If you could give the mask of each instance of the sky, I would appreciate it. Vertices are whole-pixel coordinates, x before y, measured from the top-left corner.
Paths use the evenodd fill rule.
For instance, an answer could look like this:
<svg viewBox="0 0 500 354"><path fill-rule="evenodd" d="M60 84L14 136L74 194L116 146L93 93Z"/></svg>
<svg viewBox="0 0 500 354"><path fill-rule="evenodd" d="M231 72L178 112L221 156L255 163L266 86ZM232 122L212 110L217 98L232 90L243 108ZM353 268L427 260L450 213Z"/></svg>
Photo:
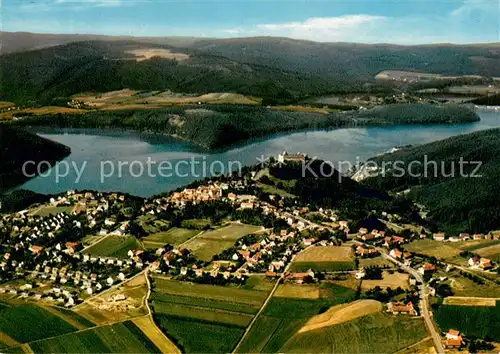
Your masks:
<svg viewBox="0 0 500 354"><path fill-rule="evenodd" d="M43 33L68 33L149 36L241 37L266 36L277 36L326 42L394 43L401 44L500 42L500 0L291 0L1 0L0 24L3 31L21 31Z"/></svg>

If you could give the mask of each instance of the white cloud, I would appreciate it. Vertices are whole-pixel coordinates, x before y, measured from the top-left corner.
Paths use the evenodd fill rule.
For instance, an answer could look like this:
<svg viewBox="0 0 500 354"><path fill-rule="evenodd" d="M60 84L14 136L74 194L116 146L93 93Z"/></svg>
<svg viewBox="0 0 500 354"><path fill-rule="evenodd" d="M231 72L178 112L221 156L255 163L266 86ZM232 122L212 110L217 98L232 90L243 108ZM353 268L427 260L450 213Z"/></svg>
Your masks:
<svg viewBox="0 0 500 354"><path fill-rule="evenodd" d="M385 17L360 14L358 15L348 15L336 17L320 17L310 18L302 22L292 22L277 24L260 24L255 27L272 31L286 30L307 31L315 30L326 31L333 31L348 28L358 27L358 26L376 21L384 20Z"/></svg>
<svg viewBox="0 0 500 354"><path fill-rule="evenodd" d="M121 6L127 3L126 1L122 0L55 0L54 4L72 4L84 6L85 5L89 5L95 7L112 7ZM128 3L129 3L133 1L128 1Z"/></svg>

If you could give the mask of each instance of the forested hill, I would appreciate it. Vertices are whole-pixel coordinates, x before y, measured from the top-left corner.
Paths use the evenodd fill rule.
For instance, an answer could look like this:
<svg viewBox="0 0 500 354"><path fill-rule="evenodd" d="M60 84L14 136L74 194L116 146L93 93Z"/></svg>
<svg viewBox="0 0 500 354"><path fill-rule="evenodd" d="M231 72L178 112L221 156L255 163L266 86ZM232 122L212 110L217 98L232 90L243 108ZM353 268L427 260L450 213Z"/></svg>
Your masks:
<svg viewBox="0 0 500 354"><path fill-rule="evenodd" d="M36 164L41 161L47 161L52 165L70 154L70 149L63 145L24 131L7 126L4 124L0 124L0 193L5 191L14 186L21 184L29 178L24 175L22 171L23 165L26 161L32 161ZM37 172L33 165L29 164L26 169L27 174L32 174Z"/></svg>
<svg viewBox="0 0 500 354"><path fill-rule="evenodd" d="M325 93L341 87L341 83L335 84L317 75L287 71L269 66L242 63L219 56L186 49L175 49L170 46L120 41L107 42L103 41L86 41L37 50L0 56L0 99L23 104L35 104L50 105L56 100L83 92L104 92L128 88L139 90L166 90L188 93L233 92L265 98L278 98L284 101Z"/></svg>
<svg viewBox="0 0 500 354"><path fill-rule="evenodd" d="M0 56L0 99L26 104L51 104L54 99L86 91L104 92L126 88L141 90L168 90L189 93L232 92L264 98L264 102L292 102L314 96L348 92L391 92L391 83L375 80L374 76L384 70L404 70L451 75L481 75L489 77L500 76L500 48L494 44L465 46L445 45L421 46L372 45L341 43L320 43L282 38L252 38L230 39L121 38L92 36L75 36L76 42L52 46L57 43L63 43L74 37L43 36L38 40L27 40L25 34L3 34L7 44L6 54ZM136 59L130 52L139 49L166 50L180 55ZM15 37L23 36L26 45L14 45ZM30 44L35 47L30 51L8 53L10 47L12 51L29 48Z"/></svg>
<svg viewBox="0 0 500 354"><path fill-rule="evenodd" d="M413 164L411 168L413 177L407 173L403 174L396 166L387 166L385 176L370 177L362 181L363 185L384 190L399 192L412 189L408 196L429 208L430 212L428 217L439 225L440 229L450 232L484 232L500 228L500 200L498 196L498 190L500 171L500 129L494 129L453 137L448 139L406 149L390 154L386 154L372 159L380 166L385 162L396 162L407 171L409 164L413 161L420 161L422 165ZM460 173L460 158L461 160L472 163L463 164L463 173ZM478 163L474 162L481 162L481 166L478 171L474 171ZM428 165L426 174L424 161L431 161ZM473 172L477 175L482 177L472 177ZM432 162L437 162L437 170Z"/></svg>

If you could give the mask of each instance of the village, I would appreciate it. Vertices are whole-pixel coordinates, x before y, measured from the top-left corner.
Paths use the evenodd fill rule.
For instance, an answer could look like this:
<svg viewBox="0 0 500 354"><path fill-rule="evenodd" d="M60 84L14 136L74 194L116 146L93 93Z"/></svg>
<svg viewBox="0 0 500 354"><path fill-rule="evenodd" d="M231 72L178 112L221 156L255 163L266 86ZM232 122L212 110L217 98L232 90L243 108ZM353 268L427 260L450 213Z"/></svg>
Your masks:
<svg viewBox="0 0 500 354"><path fill-rule="evenodd" d="M436 303L445 303L451 295L450 279L454 273L472 280L474 285L481 288L486 282L498 285L499 263L472 251L461 250L457 245L470 243L494 245L500 238L499 233L446 235L442 233L425 233L406 230L400 234L389 227L383 230L362 228L351 230L351 220L341 220L334 209L312 210L301 203L285 205L283 198L272 194L260 199L254 171L239 179L214 179L201 182L194 186L144 200L120 193L84 192L69 191L21 211L2 215L0 221L0 297L15 298L73 308L138 276L151 274L155 277L200 284L211 284L230 288L243 285L250 277L261 276L275 283L303 285L319 283L327 279L357 281L372 285L367 288L357 287L358 296L383 301L387 312L400 316L423 316L437 348L457 349L463 347L467 340L458 330L452 328L446 333L437 333L431 310ZM433 245L440 244L457 251L451 260L412 246L420 242ZM220 220L220 226L200 224L201 217L223 209L232 217ZM285 154L278 156L279 163L296 162L307 156L302 154ZM168 243L172 230L189 233L187 239ZM123 295L109 297L108 308L125 299ZM380 213L387 223L394 221L394 215ZM399 277L404 280L393 284L385 280ZM176 220L178 226L172 227L172 220ZM108 249L117 246L115 253ZM323 222L317 222L318 214Z"/></svg>

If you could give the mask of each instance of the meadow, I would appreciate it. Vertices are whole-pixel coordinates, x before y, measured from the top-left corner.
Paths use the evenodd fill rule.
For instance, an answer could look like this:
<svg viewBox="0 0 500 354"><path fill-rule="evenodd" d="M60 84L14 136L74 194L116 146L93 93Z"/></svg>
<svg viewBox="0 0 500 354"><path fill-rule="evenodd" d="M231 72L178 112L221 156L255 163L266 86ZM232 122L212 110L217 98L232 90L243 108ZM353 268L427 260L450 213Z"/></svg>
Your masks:
<svg viewBox="0 0 500 354"><path fill-rule="evenodd" d="M68 353L155 353L159 352L158 348L151 342L137 326L130 321L119 323L87 330L76 333L72 333L48 339L30 343L30 347L37 353L42 352L61 353L65 352Z"/></svg>
<svg viewBox="0 0 500 354"><path fill-rule="evenodd" d="M78 329L61 318L61 317L33 304L24 304L20 305L14 305L10 307L0 307L0 331L19 343L24 343L33 341L75 331Z"/></svg>
<svg viewBox="0 0 500 354"><path fill-rule="evenodd" d="M108 236L84 251L85 254L89 254L95 256L111 257L122 258L127 257L128 250L142 249L136 238L132 236Z"/></svg>
<svg viewBox="0 0 500 354"><path fill-rule="evenodd" d="M197 352L228 352L232 349L264 302L267 296L268 291L250 290L239 288L187 283L155 277L154 282L154 291L152 295L152 306L154 313L155 321L166 335L182 350L188 353Z"/></svg>
<svg viewBox="0 0 500 354"><path fill-rule="evenodd" d="M434 315L435 320L442 331L447 331L452 328L460 330L467 336L473 336L484 339L496 341L500 341L500 301L496 301L496 306L469 306L447 305L441 305Z"/></svg>
<svg viewBox="0 0 500 354"><path fill-rule="evenodd" d="M466 251L493 258L500 257L500 240L474 240L459 242L443 242L426 239L422 240L418 240L404 246L407 251L418 253L455 263L466 264L467 259L459 256L461 252Z"/></svg>
<svg viewBox="0 0 500 354"><path fill-rule="evenodd" d="M393 316L380 313L365 316L343 323L297 334L287 341L280 350L281 352L292 353L314 352L329 353L385 353L397 351L418 342L428 335L422 318L413 318L402 316Z"/></svg>
<svg viewBox="0 0 500 354"><path fill-rule="evenodd" d="M161 232L150 235L143 239L145 247L150 248L158 248L163 246L166 244L171 244L175 246L179 245L187 241L199 233L198 230L179 228L174 227L165 232Z"/></svg>
<svg viewBox="0 0 500 354"><path fill-rule="evenodd" d="M160 314L155 314L155 321L167 336L173 340L176 345L186 353L226 353L230 352L244 332L244 328L222 325L217 323L209 322L195 321L187 318L177 317Z"/></svg>
<svg viewBox="0 0 500 354"><path fill-rule="evenodd" d="M354 256L351 247L333 246L327 246L325 247L311 247L298 254L291 267L291 272L304 272L311 268L314 271L324 271L329 272L355 269Z"/></svg>
<svg viewBox="0 0 500 354"><path fill-rule="evenodd" d="M328 310L332 306L352 301L356 298L356 290L331 283L322 283L319 285L306 286L314 295L309 295L302 290L298 290L296 285L290 284L281 285L262 313L259 317L249 333L238 349L239 353L252 352L275 352L279 351L283 345L313 317Z"/></svg>
<svg viewBox="0 0 500 354"><path fill-rule="evenodd" d="M195 239L187 242L184 246L192 251L196 257L204 261L210 261L214 255L216 255L227 249L231 248L239 238L256 232L262 229L259 227L251 225L239 224L229 224L231 225L224 226L215 230L206 232Z"/></svg>

